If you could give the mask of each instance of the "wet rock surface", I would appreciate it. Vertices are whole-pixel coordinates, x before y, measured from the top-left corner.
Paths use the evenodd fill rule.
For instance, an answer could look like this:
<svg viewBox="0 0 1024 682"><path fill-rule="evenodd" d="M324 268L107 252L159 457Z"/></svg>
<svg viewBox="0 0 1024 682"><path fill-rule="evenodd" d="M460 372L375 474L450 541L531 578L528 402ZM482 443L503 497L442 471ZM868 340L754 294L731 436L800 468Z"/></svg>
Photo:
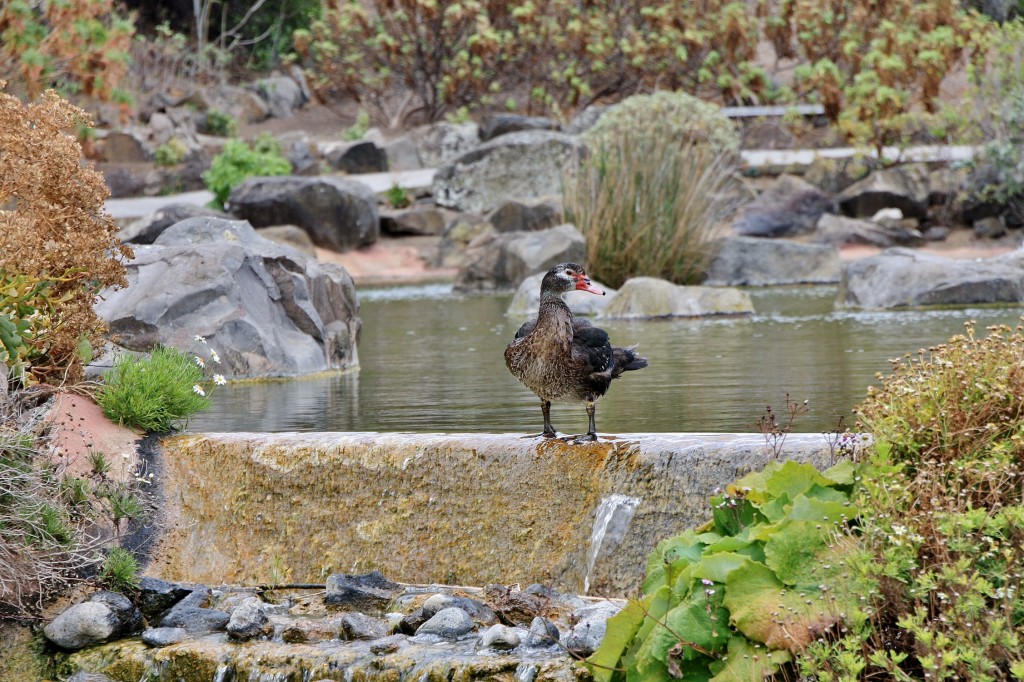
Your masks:
<svg viewBox="0 0 1024 682"><path fill-rule="evenodd" d="M77 679L119 682L195 682L213 680L443 680L506 679L567 682L589 679L589 673L567 649L567 644L580 653L596 646L605 629L605 620L622 608L623 600L589 599L559 593L546 586L473 588L432 585L401 585L387 581L395 590L384 617L350 611L327 600L326 585L255 589L238 587L200 588L190 591L183 601L209 595L211 610L228 614L231 620L213 632L191 633L179 628L149 628L138 635L84 648L70 655L66 667ZM509 601L536 609L531 627L495 621ZM424 608L433 615L413 634L402 634L398 622ZM333 584L356 584L386 580L381 574L337 575L328 577ZM363 635L353 638L345 623L358 628ZM236 623L247 624L243 638L233 628ZM164 586L148 584L166 595ZM140 598L145 598L150 589L141 588ZM180 602L172 606L172 612L180 609ZM193 586L182 586L177 595Z"/></svg>

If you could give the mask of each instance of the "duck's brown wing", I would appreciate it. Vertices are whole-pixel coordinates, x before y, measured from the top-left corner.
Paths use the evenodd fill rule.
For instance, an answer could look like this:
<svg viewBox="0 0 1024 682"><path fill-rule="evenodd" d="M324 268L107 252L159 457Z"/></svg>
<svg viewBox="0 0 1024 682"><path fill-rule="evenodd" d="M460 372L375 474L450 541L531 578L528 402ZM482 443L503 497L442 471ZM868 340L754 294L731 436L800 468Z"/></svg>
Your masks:
<svg viewBox="0 0 1024 682"><path fill-rule="evenodd" d="M585 352L588 362L590 373L604 373L609 371L613 366L614 361L613 350L607 333L604 330L588 325L576 325L574 339L574 343Z"/></svg>

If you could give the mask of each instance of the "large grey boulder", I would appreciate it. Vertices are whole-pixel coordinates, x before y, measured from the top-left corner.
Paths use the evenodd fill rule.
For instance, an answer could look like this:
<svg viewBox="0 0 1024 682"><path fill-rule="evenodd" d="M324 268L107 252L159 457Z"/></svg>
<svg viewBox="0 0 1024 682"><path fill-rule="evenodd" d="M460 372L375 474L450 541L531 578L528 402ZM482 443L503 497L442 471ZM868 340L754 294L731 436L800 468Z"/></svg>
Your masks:
<svg viewBox="0 0 1024 682"><path fill-rule="evenodd" d="M306 230L317 245L338 251L345 251L374 243L378 239L380 230L376 196L371 188L360 182L337 177L301 177L283 176L250 178L234 189L228 198L227 207L234 216L250 222L254 227L288 224L296 225Z"/></svg>
<svg viewBox="0 0 1024 682"><path fill-rule="evenodd" d="M370 132L365 137L369 139L380 137L374 141L385 151L390 171L412 170L424 168L435 168L473 149L480 144L477 124L472 122L460 124L445 122L439 122L412 129L406 134L386 140L382 135L373 136Z"/></svg>
<svg viewBox="0 0 1024 682"><path fill-rule="evenodd" d="M490 213L487 218L499 232L523 231L531 231L549 228L564 222L564 211L559 197L547 197L542 199L529 201L511 200L506 202Z"/></svg>
<svg viewBox="0 0 1024 682"><path fill-rule="evenodd" d="M560 126L558 122L550 118L507 113L491 113L484 116L480 127L480 140L487 141L511 133L532 130L543 130L552 131L559 130Z"/></svg>
<svg viewBox="0 0 1024 682"><path fill-rule="evenodd" d="M929 180L929 170L925 164L909 164L875 171L866 177L843 190L837 198L840 209L847 215L855 217L871 217L883 208L899 208L906 217L924 218L927 214L930 193Z"/></svg>
<svg viewBox="0 0 1024 682"><path fill-rule="evenodd" d="M528 200L559 192L564 174L576 165L586 152L586 146L576 137L556 132L542 131L522 131L498 137L454 159L439 169L434 179L433 192L436 203L459 210L486 213L510 199Z"/></svg>
<svg viewBox="0 0 1024 682"><path fill-rule="evenodd" d="M348 273L340 266L316 263L290 247L260 238L248 223L215 218L191 218L166 229L154 244L135 247L135 259L127 264L128 288L105 292L96 308L122 346L135 351L150 351L157 343L188 351L196 348L195 336L203 336L223 361L215 370L228 378L290 376L358 365L356 341L360 325L354 285Z"/></svg>
<svg viewBox="0 0 1024 682"><path fill-rule="evenodd" d="M875 222L826 213L822 215L811 238L812 243L840 246L848 244L858 244L885 247L918 243L922 240L921 233L917 229L903 228L897 220L891 224L879 224Z"/></svg>
<svg viewBox="0 0 1024 682"><path fill-rule="evenodd" d="M336 170L351 174L384 172L388 170L388 159L385 151L372 141L360 140L360 141L337 143L326 150L323 155L330 167Z"/></svg>
<svg viewBox="0 0 1024 682"><path fill-rule="evenodd" d="M95 594L87 601L73 605L61 613L43 628L44 636L57 646L67 650L76 650L116 638L124 634L141 631L143 621L140 611L123 595L107 592L100 592Z"/></svg>
<svg viewBox="0 0 1024 682"><path fill-rule="evenodd" d="M523 280L518 287L506 312L509 317L534 317L538 314L540 297L540 284L546 272L540 272ZM596 315L603 311L617 291L609 288L594 279L594 284L605 291L605 297L582 291L571 291L564 294L562 298L574 314L581 315Z"/></svg>
<svg viewBox="0 0 1024 682"><path fill-rule="evenodd" d="M259 79L251 87L261 98L266 103L269 115L275 118L287 118L304 105L308 101L301 85L288 76L273 76Z"/></svg>
<svg viewBox="0 0 1024 682"><path fill-rule="evenodd" d="M224 218L228 217L222 212L188 203L174 203L162 207L150 214L134 221L119 230L118 237L122 242L134 244L152 244L166 228L188 218L199 217L215 217Z"/></svg>
<svg viewBox="0 0 1024 682"><path fill-rule="evenodd" d="M832 207L832 198L818 188L795 176L783 175L745 207L733 225L734 230L741 235L764 237L785 237L812 232L819 218Z"/></svg>
<svg viewBox="0 0 1024 682"><path fill-rule="evenodd" d="M566 224L544 230L528 232L486 233L472 240L466 250L465 261L458 271L453 289L462 292L511 291L524 279L533 274L545 272L559 262L585 262L585 238L573 225Z"/></svg>
<svg viewBox="0 0 1024 682"><path fill-rule="evenodd" d="M818 244L805 244L782 240L774 240L749 237L730 237L722 240L720 251L710 266L705 284L716 286L764 286L811 283L829 283L838 282L841 276L841 265L838 252L835 247Z"/></svg>
<svg viewBox="0 0 1024 682"><path fill-rule="evenodd" d="M268 615L265 603L257 597L248 597L232 610L226 628L229 637L235 640L243 641L248 640L271 633L273 629Z"/></svg>
<svg viewBox="0 0 1024 682"><path fill-rule="evenodd" d="M877 309L938 305L962 305L992 303L1018 303L1024 300L1024 255L1021 251L986 259L953 259L902 248L893 248L874 256L846 263L837 303L843 307Z"/></svg>
<svg viewBox="0 0 1024 682"><path fill-rule="evenodd" d="M716 315L748 315L754 312L752 302L748 293L735 288L676 285L666 280L649 277L638 277L627 280L599 314L600 318L627 319L641 319L675 317L698 317Z"/></svg>

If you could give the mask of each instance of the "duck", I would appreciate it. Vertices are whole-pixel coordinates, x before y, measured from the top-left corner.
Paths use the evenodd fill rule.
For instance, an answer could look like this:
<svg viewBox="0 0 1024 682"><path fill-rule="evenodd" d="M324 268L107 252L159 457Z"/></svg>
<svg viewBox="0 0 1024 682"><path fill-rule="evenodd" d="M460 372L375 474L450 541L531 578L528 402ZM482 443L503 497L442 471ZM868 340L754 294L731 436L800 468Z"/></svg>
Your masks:
<svg viewBox="0 0 1024 682"><path fill-rule="evenodd" d="M567 261L554 266L543 277L540 288L540 305L537 318L522 324L504 353L507 368L516 378L540 398L543 418L543 438L554 438L558 436L550 421L551 402L585 402L589 421L587 433L571 438L583 441L597 441L595 413L595 402L606 393L612 381L627 371L638 370L648 366L648 360L635 352L636 347L622 348L613 346L607 333L584 319L576 319L562 297L565 292L577 290L605 296L603 289L594 285L581 265Z"/></svg>

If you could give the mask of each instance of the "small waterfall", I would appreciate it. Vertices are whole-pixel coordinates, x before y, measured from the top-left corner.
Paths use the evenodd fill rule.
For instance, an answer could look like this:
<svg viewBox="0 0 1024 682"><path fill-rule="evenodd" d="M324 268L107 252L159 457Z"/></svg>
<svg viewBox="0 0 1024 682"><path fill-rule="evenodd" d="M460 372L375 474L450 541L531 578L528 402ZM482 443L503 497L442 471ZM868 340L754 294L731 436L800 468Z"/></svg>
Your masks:
<svg viewBox="0 0 1024 682"><path fill-rule="evenodd" d="M584 580L583 593L588 594L591 576L598 557L605 542L616 545L622 540L642 499L616 493L605 498L600 502L596 514L587 556L587 570Z"/></svg>

